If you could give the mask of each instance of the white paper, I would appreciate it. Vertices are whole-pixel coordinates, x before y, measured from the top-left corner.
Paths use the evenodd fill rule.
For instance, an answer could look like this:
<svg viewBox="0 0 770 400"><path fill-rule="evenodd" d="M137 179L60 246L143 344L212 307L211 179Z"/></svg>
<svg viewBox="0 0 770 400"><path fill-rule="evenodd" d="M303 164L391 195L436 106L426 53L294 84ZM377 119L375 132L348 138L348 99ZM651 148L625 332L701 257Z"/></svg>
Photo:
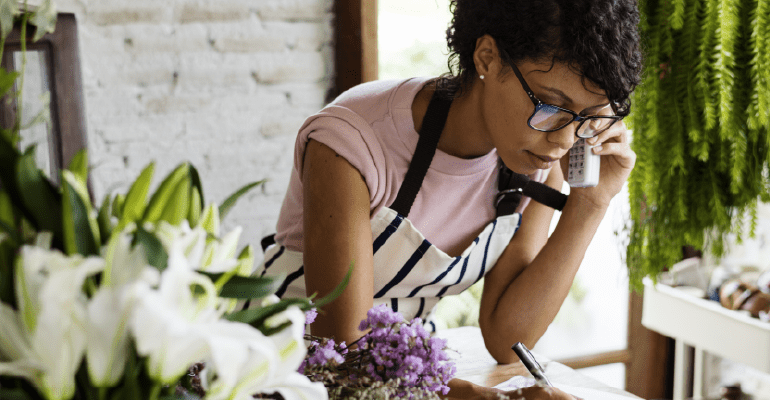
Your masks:
<svg viewBox="0 0 770 400"><path fill-rule="evenodd" d="M593 400L629 400L631 397L595 389L574 386L558 383L552 383L559 389L580 399ZM514 376L510 379L493 387L505 391L510 391L526 387L534 386L536 381L532 378L529 378L521 376Z"/></svg>
<svg viewBox="0 0 770 400"><path fill-rule="evenodd" d="M554 386L569 394L570 394L579 398L590 400L628 400L633 397L590 388L579 387L556 383L554 383Z"/></svg>
<svg viewBox="0 0 770 400"><path fill-rule="evenodd" d="M514 376L506 381L493 387L505 391L510 391L515 390L520 388L534 386L536 383L535 379L522 376Z"/></svg>

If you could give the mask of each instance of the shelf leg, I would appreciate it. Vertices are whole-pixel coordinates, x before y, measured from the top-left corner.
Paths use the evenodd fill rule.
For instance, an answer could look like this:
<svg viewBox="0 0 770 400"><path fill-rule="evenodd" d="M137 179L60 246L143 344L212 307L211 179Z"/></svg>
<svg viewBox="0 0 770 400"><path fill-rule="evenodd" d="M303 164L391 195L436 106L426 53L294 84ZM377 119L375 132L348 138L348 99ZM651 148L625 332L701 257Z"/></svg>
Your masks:
<svg viewBox="0 0 770 400"><path fill-rule="evenodd" d="M693 399L705 399L705 352L702 348L695 347L694 360L693 389Z"/></svg>
<svg viewBox="0 0 770 400"><path fill-rule="evenodd" d="M674 364L674 375L673 400L684 400L686 397L686 390L685 386L686 382L686 374L687 370L686 366L687 356L685 343L679 339L675 339Z"/></svg>

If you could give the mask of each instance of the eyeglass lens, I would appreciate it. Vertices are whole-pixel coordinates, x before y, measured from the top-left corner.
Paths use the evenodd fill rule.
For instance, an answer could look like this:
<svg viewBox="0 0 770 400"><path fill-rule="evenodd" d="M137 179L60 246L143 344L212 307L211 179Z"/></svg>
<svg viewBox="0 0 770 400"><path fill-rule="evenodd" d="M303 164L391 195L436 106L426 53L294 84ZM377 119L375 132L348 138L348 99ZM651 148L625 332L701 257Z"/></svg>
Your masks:
<svg viewBox="0 0 770 400"><path fill-rule="evenodd" d="M577 134L578 137L589 138L597 135L610 127L616 120L608 118L597 118L593 119L584 120L578 129Z"/></svg>
<svg viewBox="0 0 770 400"><path fill-rule="evenodd" d="M573 115L557 108L546 104L541 104L529 121L533 128L543 131L551 131L561 129L573 121ZM592 137L600 133L610 127L616 120L609 118L593 118L583 121L578 129L577 136L582 137Z"/></svg>

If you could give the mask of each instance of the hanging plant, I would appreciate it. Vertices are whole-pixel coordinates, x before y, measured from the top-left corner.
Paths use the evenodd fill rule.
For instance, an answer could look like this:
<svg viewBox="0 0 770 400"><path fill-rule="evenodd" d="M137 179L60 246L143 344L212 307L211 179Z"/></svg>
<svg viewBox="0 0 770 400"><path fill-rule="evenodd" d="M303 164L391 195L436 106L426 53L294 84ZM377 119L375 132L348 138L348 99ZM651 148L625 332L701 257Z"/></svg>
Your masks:
<svg viewBox="0 0 770 400"><path fill-rule="evenodd" d="M770 23L770 0L639 0L642 17L640 28L646 52L643 81L633 96L634 109L629 122L634 138L632 147L639 157L629 181L632 224L627 252L627 260L632 287L640 288L643 276L654 277L680 259L683 244L703 249L717 257L723 256L727 234L735 234L739 242L747 233L753 237L758 201L770 200ZM742 231L746 218L750 221L749 232Z"/></svg>

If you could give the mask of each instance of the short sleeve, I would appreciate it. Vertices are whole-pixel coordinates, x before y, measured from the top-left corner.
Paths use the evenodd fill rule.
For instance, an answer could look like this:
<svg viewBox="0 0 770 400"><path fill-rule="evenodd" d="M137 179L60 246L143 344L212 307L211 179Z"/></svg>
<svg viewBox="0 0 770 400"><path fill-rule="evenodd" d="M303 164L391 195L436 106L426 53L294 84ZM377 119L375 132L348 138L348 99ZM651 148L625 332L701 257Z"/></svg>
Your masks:
<svg viewBox="0 0 770 400"><path fill-rule="evenodd" d="M386 159L382 143L373 130L370 124L360 116L346 108L338 106L329 106L319 113L309 118L301 128L295 146L294 166L301 181L305 149L310 138L325 145L347 160L350 164L360 172L365 181L370 193L370 204L374 205L380 203L386 194Z"/></svg>

